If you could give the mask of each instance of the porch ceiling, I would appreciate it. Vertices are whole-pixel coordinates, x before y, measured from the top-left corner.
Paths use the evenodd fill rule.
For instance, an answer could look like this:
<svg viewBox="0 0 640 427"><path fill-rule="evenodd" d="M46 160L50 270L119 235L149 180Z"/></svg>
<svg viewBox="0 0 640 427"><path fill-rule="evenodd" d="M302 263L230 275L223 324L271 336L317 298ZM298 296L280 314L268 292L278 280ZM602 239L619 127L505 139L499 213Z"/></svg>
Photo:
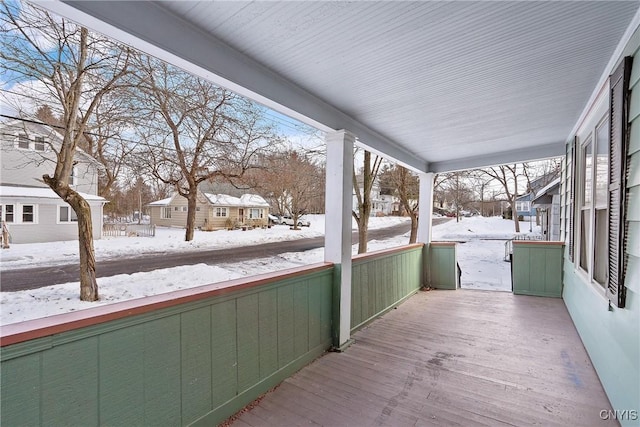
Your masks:
<svg viewBox="0 0 640 427"><path fill-rule="evenodd" d="M165 1L161 2L39 1L42 6L144 50L324 130L344 128L356 134L362 143L420 171L442 171L560 155L564 152L564 144L601 78L629 24L637 25L638 1L530 2L450 2L432 1L410 2L307 2Z"/></svg>

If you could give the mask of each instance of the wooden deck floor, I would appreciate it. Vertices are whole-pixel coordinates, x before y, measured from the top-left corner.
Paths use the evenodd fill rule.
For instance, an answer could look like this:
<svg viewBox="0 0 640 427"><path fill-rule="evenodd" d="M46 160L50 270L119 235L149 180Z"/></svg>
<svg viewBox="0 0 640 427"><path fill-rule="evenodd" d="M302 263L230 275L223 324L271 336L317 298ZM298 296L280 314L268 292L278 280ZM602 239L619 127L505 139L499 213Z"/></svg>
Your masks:
<svg viewBox="0 0 640 427"><path fill-rule="evenodd" d="M600 420L600 411L611 407L562 301L558 299L518 296L510 293L470 290L421 292L353 336L356 342L343 353L329 353L307 366L264 397L256 406L235 420L234 426L282 426L305 425L340 426L447 426L500 425L583 426L616 424Z"/></svg>

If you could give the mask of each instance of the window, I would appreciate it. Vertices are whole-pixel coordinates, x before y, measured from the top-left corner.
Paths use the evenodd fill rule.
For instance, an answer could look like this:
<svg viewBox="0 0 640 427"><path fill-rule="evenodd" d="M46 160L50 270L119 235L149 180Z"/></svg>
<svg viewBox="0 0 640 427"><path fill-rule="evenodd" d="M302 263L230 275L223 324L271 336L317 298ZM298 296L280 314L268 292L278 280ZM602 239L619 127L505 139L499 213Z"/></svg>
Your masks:
<svg viewBox="0 0 640 427"><path fill-rule="evenodd" d="M572 155L572 173L575 177L571 182L569 204L573 199L574 213L568 218L575 222L575 228L569 227L569 255L575 254L576 267L587 275L589 281L602 291L612 305L624 309L626 296L625 279L625 247L627 243L626 224L626 177L627 153L629 142L628 122L629 84L632 60L627 56L609 78L609 92L604 92L593 105L591 116L578 131Z"/></svg>
<svg viewBox="0 0 640 427"><path fill-rule="evenodd" d="M162 207L161 210L161 219L171 219L171 207Z"/></svg>
<svg viewBox="0 0 640 427"><path fill-rule="evenodd" d="M182 212L186 212L188 211L188 207L186 206L182 206Z"/></svg>
<svg viewBox="0 0 640 427"><path fill-rule="evenodd" d="M517 201L516 204L516 211L522 212L526 212L530 211L530 201Z"/></svg>
<svg viewBox="0 0 640 427"><path fill-rule="evenodd" d="M179 211L179 207L177 205L175 208L174 206L174 211Z"/></svg>
<svg viewBox="0 0 640 427"><path fill-rule="evenodd" d="M69 185L72 186L77 185L77 169L74 165L74 167L72 167L69 178Z"/></svg>
<svg viewBox="0 0 640 427"><path fill-rule="evenodd" d="M78 220L77 216L74 210L69 206L60 206L59 209L59 222L63 223L68 222L77 222Z"/></svg>
<svg viewBox="0 0 640 427"><path fill-rule="evenodd" d="M24 134L20 134L18 137L18 147L22 149L29 149L30 147L30 142L28 136Z"/></svg>
<svg viewBox="0 0 640 427"><path fill-rule="evenodd" d="M579 226L579 244L578 253L579 267L588 274L590 279L602 286L606 286L608 259L607 234L608 210L607 199L609 158L608 154L609 146L609 119L607 115L596 126L592 133L588 135L586 141L580 146L578 163L580 180L578 201L580 209L578 216Z"/></svg>
<svg viewBox="0 0 640 427"><path fill-rule="evenodd" d="M263 218L263 210L258 208L253 208L249 209L249 218L252 219L258 219Z"/></svg>
<svg viewBox="0 0 640 427"><path fill-rule="evenodd" d="M13 223L14 221L14 205L0 205L0 212L2 221L9 223Z"/></svg>
<svg viewBox="0 0 640 427"><path fill-rule="evenodd" d="M25 223L35 223L35 206L33 205L22 205L22 222Z"/></svg>
<svg viewBox="0 0 640 427"><path fill-rule="evenodd" d="M227 217L227 208L225 207L217 207L216 210L216 217Z"/></svg>
<svg viewBox="0 0 640 427"><path fill-rule="evenodd" d="M39 137L37 136L33 139L35 139L34 148L37 151L45 151L45 141L44 137Z"/></svg>

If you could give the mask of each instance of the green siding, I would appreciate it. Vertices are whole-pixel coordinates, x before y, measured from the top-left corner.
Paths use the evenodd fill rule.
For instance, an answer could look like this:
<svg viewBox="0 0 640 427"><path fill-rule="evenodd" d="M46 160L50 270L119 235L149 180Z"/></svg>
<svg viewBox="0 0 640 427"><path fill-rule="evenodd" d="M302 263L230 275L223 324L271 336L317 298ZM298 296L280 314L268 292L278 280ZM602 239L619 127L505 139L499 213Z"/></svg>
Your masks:
<svg viewBox="0 0 640 427"><path fill-rule="evenodd" d="M609 306L607 301L597 287L589 283L585 276L576 270L569 260L565 261L563 298L593 364L614 409L619 410L639 410L640 394L640 334L638 330L640 323L640 221L638 210L640 191L640 57L636 51L632 72L632 103L630 115L632 121L628 163L629 167L627 202L628 239L627 248L627 262L625 284L627 288L626 305L624 309ZM632 39L636 49L639 43L640 35L637 30ZM637 420L621 420L622 425L637 425Z"/></svg>
<svg viewBox="0 0 640 427"><path fill-rule="evenodd" d="M386 311L417 291L422 283L422 247L419 247L372 257L354 258L352 266L352 274L351 329L355 330Z"/></svg>
<svg viewBox="0 0 640 427"><path fill-rule="evenodd" d="M525 243L513 242L512 273L513 293L523 295L558 297L562 297L562 276L563 246L558 244Z"/></svg>
<svg viewBox="0 0 640 427"><path fill-rule="evenodd" d="M42 353L41 378L41 415L44 425L93 425L98 423L98 398L99 394L98 381L98 337L91 337L82 340L62 344ZM21 425L21 422L6 422L2 421L2 425ZM2 367L3 376L6 370Z"/></svg>
<svg viewBox="0 0 640 427"><path fill-rule="evenodd" d="M429 283L431 287L439 289L445 289L454 290L459 287L459 281L456 254L456 244L445 245L431 244L429 247Z"/></svg>
<svg viewBox="0 0 640 427"><path fill-rule="evenodd" d="M92 425L130 426L135 425L216 425L327 350L331 344L331 308L333 269L328 269L281 280L248 289L242 289L148 313L91 326L47 337L3 347L0 354L2 374L0 383L1 399L0 424L9 426Z"/></svg>
<svg viewBox="0 0 640 427"><path fill-rule="evenodd" d="M40 425L41 393L41 353L36 353L3 362L0 378L1 418L0 425L10 425L10 420L19 420L25 426Z"/></svg>

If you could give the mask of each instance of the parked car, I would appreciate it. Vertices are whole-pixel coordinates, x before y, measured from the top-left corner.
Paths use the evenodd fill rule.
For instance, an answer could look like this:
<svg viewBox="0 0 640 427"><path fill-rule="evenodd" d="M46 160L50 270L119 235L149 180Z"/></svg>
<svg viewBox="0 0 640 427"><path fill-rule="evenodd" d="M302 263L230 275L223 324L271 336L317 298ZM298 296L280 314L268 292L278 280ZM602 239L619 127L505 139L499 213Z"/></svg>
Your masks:
<svg viewBox="0 0 640 427"><path fill-rule="evenodd" d="M280 217L270 214L269 213L268 218L269 224L282 224L282 221Z"/></svg>
<svg viewBox="0 0 640 427"><path fill-rule="evenodd" d="M287 224L285 225L293 226L294 225L294 221L292 217L287 215L282 217L282 224ZM300 218L298 218L297 225L300 226L310 227L310 222L307 220Z"/></svg>

